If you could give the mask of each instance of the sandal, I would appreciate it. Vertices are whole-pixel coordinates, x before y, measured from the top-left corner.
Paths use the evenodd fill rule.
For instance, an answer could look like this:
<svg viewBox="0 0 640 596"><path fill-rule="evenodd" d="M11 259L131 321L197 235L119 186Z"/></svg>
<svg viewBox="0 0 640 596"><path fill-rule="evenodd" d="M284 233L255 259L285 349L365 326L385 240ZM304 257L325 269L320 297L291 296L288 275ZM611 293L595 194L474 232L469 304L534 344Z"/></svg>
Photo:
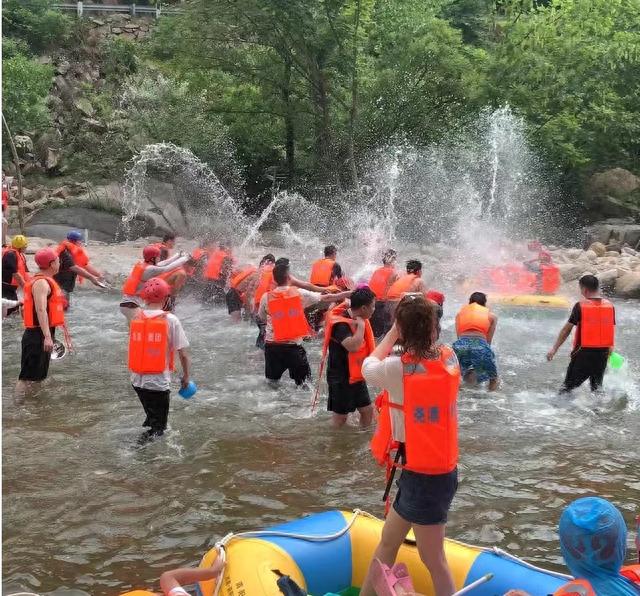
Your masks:
<svg viewBox="0 0 640 596"><path fill-rule="evenodd" d="M402 588L402 593L413 593L414 589L407 567L404 563L397 563L391 568L378 559L374 559L371 568L372 583L377 596L397 596L396 587Z"/></svg>

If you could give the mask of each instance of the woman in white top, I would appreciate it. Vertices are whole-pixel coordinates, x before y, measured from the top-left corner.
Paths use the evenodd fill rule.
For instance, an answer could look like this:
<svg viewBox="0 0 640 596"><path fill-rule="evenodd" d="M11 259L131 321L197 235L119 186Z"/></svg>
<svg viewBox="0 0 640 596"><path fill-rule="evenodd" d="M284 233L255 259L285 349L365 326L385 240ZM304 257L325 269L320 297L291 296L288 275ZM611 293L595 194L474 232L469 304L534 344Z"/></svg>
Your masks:
<svg viewBox="0 0 640 596"><path fill-rule="evenodd" d="M409 530L413 528L420 557L430 572L436 596L449 596L455 592L454 583L444 553L445 526L450 505L457 489L457 418L456 403L460 377L458 363L451 348L437 344L438 319L436 306L421 296L408 295L401 300L396 310L394 325L374 351L363 363L362 372L367 382L387 391L389 405L387 414L391 417L390 442L400 443L407 458L398 483L398 493L385 522L380 543L373 558L391 567ZM361 591L361 596L375 596L370 569ZM397 342L401 355L390 354ZM405 412L409 414L405 426Z"/></svg>

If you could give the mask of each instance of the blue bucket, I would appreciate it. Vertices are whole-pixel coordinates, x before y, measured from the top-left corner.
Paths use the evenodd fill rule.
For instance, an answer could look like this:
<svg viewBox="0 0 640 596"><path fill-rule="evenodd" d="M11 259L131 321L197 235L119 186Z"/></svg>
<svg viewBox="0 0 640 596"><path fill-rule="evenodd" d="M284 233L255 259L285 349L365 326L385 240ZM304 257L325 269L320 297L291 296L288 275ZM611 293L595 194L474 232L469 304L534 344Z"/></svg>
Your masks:
<svg viewBox="0 0 640 596"><path fill-rule="evenodd" d="M194 396L197 391L197 385L192 381L190 381L186 388L181 388L178 392L181 397L185 399L189 399Z"/></svg>

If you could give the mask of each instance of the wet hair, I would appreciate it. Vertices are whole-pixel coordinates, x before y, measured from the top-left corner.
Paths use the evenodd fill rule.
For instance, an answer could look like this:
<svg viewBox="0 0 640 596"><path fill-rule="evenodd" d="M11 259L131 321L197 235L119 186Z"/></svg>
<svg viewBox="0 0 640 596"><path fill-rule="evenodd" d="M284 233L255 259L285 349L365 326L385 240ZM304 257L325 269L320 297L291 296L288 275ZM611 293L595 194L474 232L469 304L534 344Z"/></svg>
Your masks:
<svg viewBox="0 0 640 596"><path fill-rule="evenodd" d="M595 292L599 289L599 281L597 277L591 274L587 274L582 276L579 280L579 287Z"/></svg>
<svg viewBox="0 0 640 596"><path fill-rule="evenodd" d="M275 257L272 253L268 253L262 258L260 262L260 266L261 266L268 262L273 263L277 262Z"/></svg>
<svg viewBox="0 0 640 596"><path fill-rule="evenodd" d="M486 306L487 298L486 294L482 292L474 292L470 295L469 300L469 304L475 303L480 305L482 306Z"/></svg>
<svg viewBox="0 0 640 596"><path fill-rule="evenodd" d="M374 293L368 286L363 286L365 287L360 287L353 291L350 297L350 305L352 309L356 309L372 304L375 300L376 297Z"/></svg>
<svg viewBox="0 0 640 596"><path fill-rule="evenodd" d="M289 276L289 266L288 262L286 263L280 263L276 264L273 270L273 277L275 281L278 285L283 285L287 283Z"/></svg>
<svg viewBox="0 0 640 596"><path fill-rule="evenodd" d="M287 267L290 265L290 261L288 258L284 257L281 257L274 261L276 266L281 265L286 265Z"/></svg>
<svg viewBox="0 0 640 596"><path fill-rule="evenodd" d="M176 238L176 234L172 232L168 232L170 233L166 233L163 235L162 242L166 242L171 240L175 240Z"/></svg>
<svg viewBox="0 0 640 596"><path fill-rule="evenodd" d="M337 247L334 245L326 245L324 249L324 254L325 258L335 256L337 253Z"/></svg>
<svg viewBox="0 0 640 596"><path fill-rule="evenodd" d="M393 249L390 249L386 250L382 257L382 262L385 266L391 262L397 258L397 251Z"/></svg>
<svg viewBox="0 0 640 596"><path fill-rule="evenodd" d="M422 264L419 260L411 259L413 260L408 260L406 264L406 270L408 274L415 274L421 271L422 269Z"/></svg>
<svg viewBox="0 0 640 596"><path fill-rule="evenodd" d="M438 325L437 306L420 295L412 294L404 297L399 303L395 312L395 321L400 337L399 342L402 353L407 353L418 359L434 358L435 354L435 341L438 335Z"/></svg>

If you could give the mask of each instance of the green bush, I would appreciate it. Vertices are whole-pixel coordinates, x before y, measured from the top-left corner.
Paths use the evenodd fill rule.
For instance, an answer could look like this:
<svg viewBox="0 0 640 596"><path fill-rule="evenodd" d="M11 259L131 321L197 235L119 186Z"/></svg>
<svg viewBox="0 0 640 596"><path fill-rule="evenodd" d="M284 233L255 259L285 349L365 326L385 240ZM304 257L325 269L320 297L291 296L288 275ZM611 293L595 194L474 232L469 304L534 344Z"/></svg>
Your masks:
<svg viewBox="0 0 640 596"><path fill-rule="evenodd" d="M3 37L16 37L22 39L33 53L36 54L64 44L69 39L72 23L71 18L51 8L52 3L48 0L29 0L28 4L21 0L6 0L3 4L2 16L3 30Z"/></svg>
<svg viewBox="0 0 640 596"><path fill-rule="evenodd" d="M102 48L103 54L103 71L108 79L119 81L124 77L133 74L137 71L137 66L136 47L135 43L129 40L118 38L105 41Z"/></svg>

